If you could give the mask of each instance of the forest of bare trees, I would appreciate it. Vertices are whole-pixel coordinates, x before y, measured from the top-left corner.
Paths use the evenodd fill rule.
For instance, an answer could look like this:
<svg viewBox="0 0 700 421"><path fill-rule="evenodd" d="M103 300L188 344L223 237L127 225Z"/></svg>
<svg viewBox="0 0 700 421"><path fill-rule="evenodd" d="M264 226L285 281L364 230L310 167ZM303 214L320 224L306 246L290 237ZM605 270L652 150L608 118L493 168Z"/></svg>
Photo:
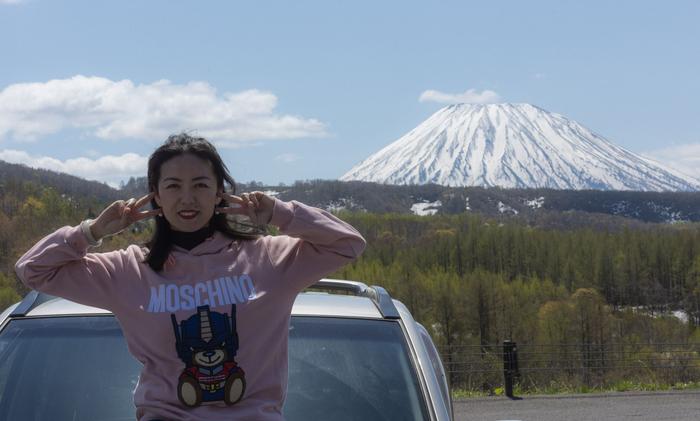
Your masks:
<svg viewBox="0 0 700 421"><path fill-rule="evenodd" d="M426 217L346 213L344 217L367 237L369 247L360 260L340 271L336 276L385 286L391 294L405 303L417 319L427 327L440 347L454 386L470 389L490 388L502 382L502 357L500 345L506 339L515 340L521 350L528 350L520 358L525 371L524 384L537 389L556 383L560 385L584 385L598 387L632 378L646 382L665 382L700 381L700 232L697 225L658 226L647 230L622 229L611 232L583 229L566 231L535 229L524 225L495 223L469 214Z"/></svg>

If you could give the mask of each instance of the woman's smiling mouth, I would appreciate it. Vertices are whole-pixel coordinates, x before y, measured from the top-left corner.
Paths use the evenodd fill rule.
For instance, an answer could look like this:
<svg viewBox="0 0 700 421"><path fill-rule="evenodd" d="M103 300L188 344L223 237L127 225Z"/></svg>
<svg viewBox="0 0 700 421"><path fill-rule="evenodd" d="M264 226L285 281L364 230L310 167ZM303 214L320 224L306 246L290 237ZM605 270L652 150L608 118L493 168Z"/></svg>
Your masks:
<svg viewBox="0 0 700 421"><path fill-rule="evenodd" d="M181 218L189 220L194 218L198 215L199 211L193 211L187 210L189 211L179 211L178 214Z"/></svg>

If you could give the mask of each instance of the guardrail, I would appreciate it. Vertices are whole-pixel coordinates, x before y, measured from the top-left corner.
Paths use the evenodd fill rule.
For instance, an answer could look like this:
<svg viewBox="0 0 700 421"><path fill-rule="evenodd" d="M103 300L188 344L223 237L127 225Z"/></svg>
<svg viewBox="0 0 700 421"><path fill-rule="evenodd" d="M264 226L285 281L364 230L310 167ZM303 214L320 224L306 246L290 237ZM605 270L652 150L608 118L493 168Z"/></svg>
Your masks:
<svg viewBox="0 0 700 421"><path fill-rule="evenodd" d="M591 343L550 345L534 344L517 344L507 341L501 344L451 346L449 350L442 347L441 351L451 388L488 392L502 386L507 396L513 397L513 383L517 380L522 389L541 390L557 386L571 388L601 388L624 381L672 385L678 383L700 382L700 343L615 343L595 344Z"/></svg>

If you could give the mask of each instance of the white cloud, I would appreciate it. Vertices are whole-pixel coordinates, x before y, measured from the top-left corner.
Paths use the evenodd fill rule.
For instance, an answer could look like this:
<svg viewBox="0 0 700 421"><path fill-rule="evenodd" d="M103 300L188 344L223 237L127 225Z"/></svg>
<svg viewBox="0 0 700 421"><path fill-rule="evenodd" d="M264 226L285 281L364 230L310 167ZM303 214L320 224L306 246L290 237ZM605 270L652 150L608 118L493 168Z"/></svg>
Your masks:
<svg viewBox="0 0 700 421"><path fill-rule="evenodd" d="M278 155L274 158L275 160L284 162L285 163L291 163L299 160L300 156L296 154L290 153L286 153Z"/></svg>
<svg viewBox="0 0 700 421"><path fill-rule="evenodd" d="M132 176L136 177L146 175L147 165L148 158L134 153L127 153L120 156L107 155L94 159L83 157L68 159L63 161L58 159L46 156L33 156L24 151L14 150L0 150L0 160L26 165L33 168L42 168L73 175L87 179L105 182L116 187L120 181L125 180Z"/></svg>
<svg viewBox="0 0 700 421"><path fill-rule="evenodd" d="M291 115L274 113L278 99L273 93L253 89L235 93L218 94L212 86L205 82L192 82L179 86L166 80L137 85L129 80L114 81L104 78L77 75L71 78L32 83L13 84L0 91L0 139L9 135L17 139L31 140L67 129L73 129L105 139L141 139L162 141L170 134L182 131L192 131L213 141L219 146L232 147L254 140L289 139L307 137L318 137L326 135L325 125L318 120Z"/></svg>
<svg viewBox="0 0 700 421"><path fill-rule="evenodd" d="M478 92L474 89L469 89L463 93L451 94L433 90L426 90L420 95L419 102L435 102L447 104L466 103L470 103L481 104L499 102L501 97L496 92L489 90L483 90L482 92Z"/></svg>
<svg viewBox="0 0 700 421"><path fill-rule="evenodd" d="M693 143L674 146L669 147L644 153L642 155L658 161L670 168L677 170L694 178L700 181L700 143Z"/></svg>
<svg viewBox="0 0 700 421"><path fill-rule="evenodd" d="M0 4L17 4L22 2L25 0L0 0Z"/></svg>

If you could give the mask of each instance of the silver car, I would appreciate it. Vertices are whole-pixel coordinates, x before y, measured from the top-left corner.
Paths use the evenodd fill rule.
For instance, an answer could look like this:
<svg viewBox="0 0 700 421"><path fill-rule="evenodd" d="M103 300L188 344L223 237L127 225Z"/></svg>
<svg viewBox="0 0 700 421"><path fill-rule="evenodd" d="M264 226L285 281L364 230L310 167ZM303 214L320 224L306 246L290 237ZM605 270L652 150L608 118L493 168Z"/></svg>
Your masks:
<svg viewBox="0 0 700 421"><path fill-rule="evenodd" d="M451 398L443 366L433 342L424 327L416 322L402 303L392 299L383 288L352 281L324 279L298 296L294 304L289 332L289 381L284 413L286 420L383 420L424 420L447 421L453 418ZM138 379L141 364L130 356L117 321L110 312L32 291L23 300L0 313L0 420L105 421L133 420L135 411L132 401L132 394Z"/></svg>

